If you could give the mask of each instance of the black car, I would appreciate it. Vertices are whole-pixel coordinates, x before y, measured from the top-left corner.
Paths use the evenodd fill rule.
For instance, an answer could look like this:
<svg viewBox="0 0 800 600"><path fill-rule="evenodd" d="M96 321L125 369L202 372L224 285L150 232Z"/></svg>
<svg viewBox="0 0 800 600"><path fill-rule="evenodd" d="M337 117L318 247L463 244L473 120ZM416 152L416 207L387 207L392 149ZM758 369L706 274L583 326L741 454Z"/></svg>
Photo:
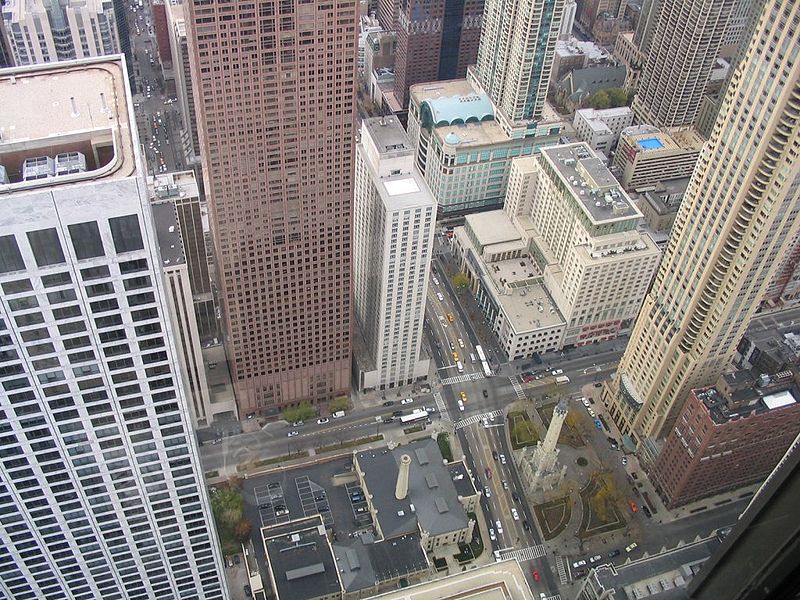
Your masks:
<svg viewBox="0 0 800 600"><path fill-rule="evenodd" d="M386 424L388 423L392 423L394 421L394 417L390 416L385 416L387 417L383 417L382 422Z"/></svg>
<svg viewBox="0 0 800 600"><path fill-rule="evenodd" d="M241 559L239 554L237 554L233 556L234 564L238 566L239 565L241 564Z"/></svg>
<svg viewBox="0 0 800 600"><path fill-rule="evenodd" d="M608 556L609 558L613 558L619 556L621 553L622 552L618 549L616 549L610 552L609 552Z"/></svg>
<svg viewBox="0 0 800 600"><path fill-rule="evenodd" d="M484 398L488 398L489 395L487 390L483 389L485 390L482 390L483 396Z"/></svg>
<svg viewBox="0 0 800 600"><path fill-rule="evenodd" d="M383 406L387 406L386 407L394 405L394 401L389 400L385 402L384 401Z"/></svg>
<svg viewBox="0 0 800 600"><path fill-rule="evenodd" d="M399 417L403 415L403 411L401 410L396 410L398 411L394 411L392 414L393 417Z"/></svg>
<svg viewBox="0 0 800 600"><path fill-rule="evenodd" d="M243 590L244 588L244 592L247 597L251 597L252 595L252 591L250 586L248 585L244 585Z"/></svg>
<svg viewBox="0 0 800 600"><path fill-rule="evenodd" d="M652 517L652 514L650 510L647 505L642 505L642 510L645 515L649 518Z"/></svg>
<svg viewBox="0 0 800 600"><path fill-rule="evenodd" d="M259 509L267 509L271 507L271 504L269 503L263 503L259 505Z"/></svg>
<svg viewBox="0 0 800 600"><path fill-rule="evenodd" d="M531 528L529 522L526 520L524 520L522 524L524 529L529 532L531 531Z"/></svg>
<svg viewBox="0 0 800 600"><path fill-rule="evenodd" d="M498 460L499 456L497 451L493 451L492 453L493 457L494 460Z"/></svg>
<svg viewBox="0 0 800 600"><path fill-rule="evenodd" d="M519 503L520 501L520 499L516 492L512 492L512 498L514 502Z"/></svg>

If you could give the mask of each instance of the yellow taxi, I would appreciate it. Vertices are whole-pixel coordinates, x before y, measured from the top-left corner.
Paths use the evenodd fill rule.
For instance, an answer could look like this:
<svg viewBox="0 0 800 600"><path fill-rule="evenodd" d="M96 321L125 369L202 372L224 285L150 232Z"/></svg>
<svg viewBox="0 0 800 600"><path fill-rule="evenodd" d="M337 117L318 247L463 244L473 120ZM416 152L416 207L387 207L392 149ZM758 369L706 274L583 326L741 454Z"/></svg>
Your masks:
<svg viewBox="0 0 800 600"><path fill-rule="evenodd" d="M452 313L447 313L447 315L446 315L449 322L454 322L454 317Z"/></svg>
<svg viewBox="0 0 800 600"><path fill-rule="evenodd" d="M456 351L452 352L453 359L457 362L460 360L458 352L454 352Z"/></svg>
<svg viewBox="0 0 800 600"><path fill-rule="evenodd" d="M464 402L468 401L467 400L467 396L465 392L461 390L460 395L460 399Z"/></svg>

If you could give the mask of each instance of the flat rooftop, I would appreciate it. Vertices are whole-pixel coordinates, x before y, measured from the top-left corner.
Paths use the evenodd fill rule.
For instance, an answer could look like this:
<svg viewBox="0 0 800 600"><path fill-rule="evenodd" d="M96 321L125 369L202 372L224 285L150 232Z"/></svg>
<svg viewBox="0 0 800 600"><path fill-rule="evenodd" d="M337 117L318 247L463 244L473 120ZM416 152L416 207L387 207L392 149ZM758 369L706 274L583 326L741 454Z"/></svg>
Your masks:
<svg viewBox="0 0 800 600"><path fill-rule="evenodd" d="M370 173L375 187L388 211L435 206L436 204L428 186L418 169L414 168L411 173L401 174L380 178L370 168Z"/></svg>
<svg viewBox="0 0 800 600"><path fill-rule="evenodd" d="M307 600L331 594L340 594L342 590L335 559L320 517L318 516L261 529L262 537L277 598L285 600Z"/></svg>
<svg viewBox="0 0 800 600"><path fill-rule="evenodd" d="M736 391L730 401L714 387L699 390L695 390L695 394L705 407L714 423L721 425L735 419L753 414L758 415L773 410L797 405L800 392L795 385L791 388L762 395L755 388Z"/></svg>
<svg viewBox="0 0 800 600"><path fill-rule="evenodd" d="M0 192L64 185L89 179L108 178L119 179L134 176L141 170L136 147L136 127L132 116L130 94L124 62L120 55L4 69L0 75L0 164L5 167L11 183L0 186ZM44 156L51 157L64 152L80 152L86 157L86 171L23 182L21 168L26 159Z"/></svg>
<svg viewBox="0 0 800 600"><path fill-rule="evenodd" d="M504 210L496 210L480 213L470 214L465 217L465 224L472 231L480 246L484 248L497 244L521 241L521 236L519 232Z"/></svg>
<svg viewBox="0 0 800 600"><path fill-rule="evenodd" d="M541 155L553 167L570 191L572 196L594 224L631 219L641 219L642 215L607 167L596 155L586 143L580 143L541 148Z"/></svg>
<svg viewBox="0 0 800 600"><path fill-rule="evenodd" d="M624 138L632 145L644 152L663 151L700 151L706 140L693 128L661 130L650 125L635 125L624 129L619 137Z"/></svg>
<svg viewBox="0 0 800 600"><path fill-rule="evenodd" d="M362 121L362 128L366 130L380 153L381 157L403 155L413 153L413 148L406 132L396 117L392 116L368 118Z"/></svg>
<svg viewBox="0 0 800 600"><path fill-rule="evenodd" d="M438 140L440 145L458 146L462 148L491 146L506 143L511 141L497 122L492 120L442 126L435 128L432 133Z"/></svg>
<svg viewBox="0 0 800 600"><path fill-rule="evenodd" d="M375 600L466 600L471 598L478 600L533 600L533 595L520 565L516 560L508 560L497 562L431 581L422 583L405 588L374 596Z"/></svg>
<svg viewBox="0 0 800 600"><path fill-rule="evenodd" d="M162 262L162 268L173 266L185 263L185 258L179 224L178 225L174 204L169 201L155 202L151 206L158 244Z"/></svg>

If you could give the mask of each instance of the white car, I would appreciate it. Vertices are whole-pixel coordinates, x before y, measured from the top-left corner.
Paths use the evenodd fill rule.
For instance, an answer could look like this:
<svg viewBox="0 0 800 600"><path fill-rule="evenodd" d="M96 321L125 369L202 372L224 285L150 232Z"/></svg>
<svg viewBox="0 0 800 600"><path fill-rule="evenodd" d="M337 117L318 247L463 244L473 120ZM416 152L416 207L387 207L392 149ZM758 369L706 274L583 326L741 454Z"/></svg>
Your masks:
<svg viewBox="0 0 800 600"><path fill-rule="evenodd" d="M511 508L513 518L518 521L520 518L517 509L512 507L512 510Z"/></svg>
<svg viewBox="0 0 800 600"><path fill-rule="evenodd" d="M460 411L463 412L465 409L463 402L464 401L458 400L457 404Z"/></svg>
<svg viewBox="0 0 800 600"><path fill-rule="evenodd" d="M556 369L551 372L552 377L553 376L556 376L564 374L563 373L563 369Z"/></svg>
<svg viewBox="0 0 800 600"><path fill-rule="evenodd" d="M483 423L484 428L489 428L489 424L488 420L484 417L482 421Z"/></svg>
<svg viewBox="0 0 800 600"><path fill-rule="evenodd" d="M329 422L330 420L329 418L325 417L317 420L317 424L325 424Z"/></svg>
<svg viewBox="0 0 800 600"><path fill-rule="evenodd" d="M634 549L638 547L638 545L635 541L625 548L625 549L627 553L629 553L633 551Z"/></svg>
<svg viewBox="0 0 800 600"><path fill-rule="evenodd" d="M501 522L498 519L495 524L497 528L497 533L500 535L502 535L503 531Z"/></svg>
<svg viewBox="0 0 800 600"><path fill-rule="evenodd" d="M458 341L459 347L464 348L465 346L463 339L459 338L458 337Z"/></svg>
<svg viewBox="0 0 800 600"><path fill-rule="evenodd" d="M404 405L409 404L414 402L413 398L406 398L401 400L401 405Z"/></svg>
<svg viewBox="0 0 800 600"><path fill-rule="evenodd" d="M594 409L589 408L588 411L589 415L593 418L597 417L596 416L596 413L592 410Z"/></svg>
<svg viewBox="0 0 800 600"><path fill-rule="evenodd" d="M490 540L493 541L497 541L496 535L494 529L490 528L489 531Z"/></svg>
<svg viewBox="0 0 800 600"><path fill-rule="evenodd" d="M491 498L491 492L489 487L487 486L485 486L484 490L484 494L486 498Z"/></svg>
<svg viewBox="0 0 800 600"><path fill-rule="evenodd" d="M589 562L592 564L597 562L601 560L602 559L602 555L595 555L589 559Z"/></svg>
<svg viewBox="0 0 800 600"><path fill-rule="evenodd" d="M438 278L434 276L432 279L435 285L439 285L439 282Z"/></svg>
<svg viewBox="0 0 800 600"><path fill-rule="evenodd" d="M586 560L580 560L575 562L574 562L572 566L576 569L587 565Z"/></svg>
<svg viewBox="0 0 800 600"><path fill-rule="evenodd" d="M582 400L583 405L588 408L590 407L590 404L589 400L585 397L583 397Z"/></svg>
<svg viewBox="0 0 800 600"><path fill-rule="evenodd" d="M502 481L503 488L507 490L509 489L508 482L505 480Z"/></svg>
<svg viewBox="0 0 800 600"><path fill-rule="evenodd" d="M287 437L293 437L299 435L299 432L297 431L290 431L289 433L288 431Z"/></svg>
<svg viewBox="0 0 800 600"><path fill-rule="evenodd" d="M504 454L500 454L499 456L501 464L505 465L506 463L506 458Z"/></svg>
<svg viewBox="0 0 800 600"><path fill-rule="evenodd" d="M444 297L442 293L438 292L437 291L436 295L439 301L443 301L444 299Z"/></svg>

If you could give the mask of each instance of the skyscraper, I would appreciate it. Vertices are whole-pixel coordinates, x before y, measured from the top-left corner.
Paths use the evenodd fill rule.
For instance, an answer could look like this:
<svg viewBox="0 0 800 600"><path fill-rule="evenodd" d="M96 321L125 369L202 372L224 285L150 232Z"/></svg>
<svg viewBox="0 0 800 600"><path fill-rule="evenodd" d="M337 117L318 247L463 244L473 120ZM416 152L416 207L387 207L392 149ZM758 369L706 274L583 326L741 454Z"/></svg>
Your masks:
<svg viewBox="0 0 800 600"><path fill-rule="evenodd" d="M633 106L639 122L660 127L669 127L693 125L713 66L718 55L735 0L675 0L667 3L655 0L646 19L640 25L641 35L646 36L642 46L646 56Z"/></svg>
<svg viewBox="0 0 800 600"><path fill-rule="evenodd" d="M124 62L116 59L91 59L7 70L0 77L0 164L5 175L0 186L0 423L0 596L17 600L32 598L117 599L184 598L227 599L222 562L179 370L149 202Z"/></svg>
<svg viewBox="0 0 800 600"><path fill-rule="evenodd" d="M191 61L202 163L215 249L225 342L240 415L274 412L281 406L304 401L324 401L350 392L350 274L357 5L355 0L269 0L258 4L208 0L195 0L189 4Z"/></svg>
<svg viewBox="0 0 800 600"><path fill-rule="evenodd" d="M353 274L354 284L354 313L362 332L371 369L359 364L359 389L383 389L410 384L428 375L429 359L419 360L423 336L424 307L428 286L436 217L436 206L427 185L414 164L413 150L405 132L395 117L365 119L362 125L360 142L357 147L355 193Z"/></svg>
<svg viewBox="0 0 800 600"><path fill-rule="evenodd" d="M800 229L800 162L796 157L800 131L800 5L789 0L771 0L766 3L746 52L733 76L710 139L702 151L677 216L665 255L651 290L645 300L616 375L605 385L603 399L623 434L630 434L637 445L648 437L661 438L669 432L690 389L711 384L726 369L775 272Z"/></svg>
<svg viewBox="0 0 800 600"><path fill-rule="evenodd" d="M565 0L525 0L510 2L503 0L486 0L475 75L501 115L497 115L499 119L514 122L541 120L564 9Z"/></svg>
<svg viewBox="0 0 800 600"><path fill-rule="evenodd" d="M476 61L481 30L481 19L485 0L408 0L399 5L399 16L396 28L397 34L397 53L395 61L395 81L394 96L401 107L407 106L410 86L419 83L465 77L467 67Z"/></svg>

